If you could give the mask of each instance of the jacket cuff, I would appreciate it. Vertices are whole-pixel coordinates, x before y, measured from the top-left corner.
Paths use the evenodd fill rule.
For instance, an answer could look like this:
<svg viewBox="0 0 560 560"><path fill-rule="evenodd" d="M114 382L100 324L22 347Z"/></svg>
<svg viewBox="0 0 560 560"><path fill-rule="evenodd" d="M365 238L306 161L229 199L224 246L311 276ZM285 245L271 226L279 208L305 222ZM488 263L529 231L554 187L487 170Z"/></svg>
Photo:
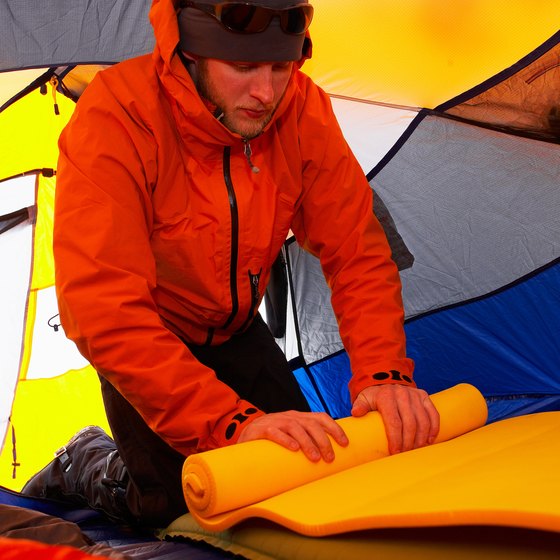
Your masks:
<svg viewBox="0 0 560 560"><path fill-rule="evenodd" d="M215 427L209 442L210 448L223 447L237 443L243 428L253 421L265 414L264 412L247 401L241 400L238 403L238 409L223 416Z"/></svg>
<svg viewBox="0 0 560 560"><path fill-rule="evenodd" d="M368 387L385 384L397 384L415 387L417 386L413 379L412 373L407 370L389 369L358 375L353 375L349 383L349 387L351 398L351 402L353 403L361 391Z"/></svg>

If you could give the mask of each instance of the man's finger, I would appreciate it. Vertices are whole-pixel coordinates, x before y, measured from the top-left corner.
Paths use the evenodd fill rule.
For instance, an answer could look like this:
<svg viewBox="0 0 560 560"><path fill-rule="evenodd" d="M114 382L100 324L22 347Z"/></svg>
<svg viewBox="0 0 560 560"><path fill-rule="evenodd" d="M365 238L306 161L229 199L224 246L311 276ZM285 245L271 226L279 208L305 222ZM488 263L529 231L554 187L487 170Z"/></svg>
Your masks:
<svg viewBox="0 0 560 560"><path fill-rule="evenodd" d="M406 394L397 401L397 407L401 421L402 445L400 451L408 451L414 448L418 430L417 417L414 407L414 403L409 394Z"/></svg>
<svg viewBox="0 0 560 560"><path fill-rule="evenodd" d="M372 410L370 405L365 397L359 396L354 402L351 411L351 415L355 417L359 417L363 416Z"/></svg>
<svg viewBox="0 0 560 560"><path fill-rule="evenodd" d="M301 447L298 441L293 437L289 434L284 431L277 429L271 429L267 431L266 438L292 451L298 451Z"/></svg>
<svg viewBox="0 0 560 560"><path fill-rule="evenodd" d="M349 442L347 437L342 427L329 416L326 414L324 414L322 423L325 430L334 440L336 443L342 447L346 447Z"/></svg>
<svg viewBox="0 0 560 560"><path fill-rule="evenodd" d="M292 434L300 443L301 448L308 458L313 461L319 461L321 458L327 462L332 462L334 459L334 451L331 442L322 426L316 420L305 424L297 426L298 434L298 438L293 432Z"/></svg>
<svg viewBox="0 0 560 560"><path fill-rule="evenodd" d="M377 408L382 417L384 424L388 442L388 449L390 454L400 453L403 448L403 426L396 399L378 399Z"/></svg>
<svg viewBox="0 0 560 560"><path fill-rule="evenodd" d="M327 462L331 462L335 459L335 454L330 437L339 445L344 446L348 443L347 437L341 427L329 416L323 413L317 413L305 415L296 426L296 431L291 432L292 437L296 438L305 454L313 460L317 460L321 458ZM317 451L319 455L317 458Z"/></svg>
<svg viewBox="0 0 560 560"><path fill-rule="evenodd" d="M439 413L436 408L429 396L423 399L423 405L428 415L430 423L430 427L428 435L428 444L433 444L439 432L440 426L440 417Z"/></svg>
<svg viewBox="0 0 560 560"><path fill-rule="evenodd" d="M309 460L316 462L322 458L329 463L334 459L334 450L330 437L341 446L346 446L349 442L343 430L331 417L324 413L307 413L292 411L287 411L280 413L273 413L265 415L255 420L243 430L239 439L240 442L258 439L268 439L292 450L301 450Z"/></svg>
<svg viewBox="0 0 560 560"><path fill-rule="evenodd" d="M416 432L414 442L414 448L423 447L430 443L431 425L431 418L427 408L424 404L425 399L430 399L427 396L419 402L415 407Z"/></svg>

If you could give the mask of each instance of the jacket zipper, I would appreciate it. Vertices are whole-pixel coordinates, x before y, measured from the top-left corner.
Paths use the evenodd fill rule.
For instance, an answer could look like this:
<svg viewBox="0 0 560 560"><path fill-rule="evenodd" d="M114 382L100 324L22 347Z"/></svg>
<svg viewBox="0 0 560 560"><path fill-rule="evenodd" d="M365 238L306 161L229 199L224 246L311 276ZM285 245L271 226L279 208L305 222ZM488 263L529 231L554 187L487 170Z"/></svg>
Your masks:
<svg viewBox="0 0 560 560"><path fill-rule="evenodd" d="M238 210L236 198L231 178L230 165L230 146L225 146L223 154L223 174L228 196L231 220L231 242L230 265L230 292L232 304L231 312L226 321L221 328L225 329L232 323L238 311L237 274L238 248ZM215 329L210 327L207 334L205 345L210 345L212 341Z"/></svg>
<svg viewBox="0 0 560 560"><path fill-rule="evenodd" d="M232 308L229 316L226 321L222 326L223 329L227 328L233 321L238 311L239 303L238 299L237 284L238 243L239 228L238 219L238 210L235 192L231 178L230 165L230 146L224 147L223 162L223 168L224 178L227 190L230 210L231 222L231 243L230 266L230 291L232 304Z"/></svg>
<svg viewBox="0 0 560 560"><path fill-rule="evenodd" d="M231 220L231 243L230 266L230 291L232 306L230 314L221 328L226 329L233 321L238 312L239 306L237 279L238 249L239 235L239 222L237 201L231 177L230 164L230 146L225 146L223 154L223 172L225 184L227 189ZM259 283L262 268L255 276L249 270L249 276L251 284L251 307L247 318L242 326L238 331L243 330L252 317L260 297L259 288ZM259 169L254 166L251 161L251 148L248 141L244 140L244 153L251 168L254 173L258 173ZM210 327L207 334L205 345L210 345L212 341L215 329Z"/></svg>

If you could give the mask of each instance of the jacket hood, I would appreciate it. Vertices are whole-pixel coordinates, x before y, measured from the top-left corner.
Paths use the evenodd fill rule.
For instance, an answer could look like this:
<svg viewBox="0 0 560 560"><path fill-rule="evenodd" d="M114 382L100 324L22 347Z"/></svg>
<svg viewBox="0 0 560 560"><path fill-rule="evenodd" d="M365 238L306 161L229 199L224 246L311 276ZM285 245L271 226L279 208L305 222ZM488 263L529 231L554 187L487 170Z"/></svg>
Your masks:
<svg viewBox="0 0 560 560"><path fill-rule="evenodd" d="M188 112L191 117L203 119L200 127L222 142L230 144L238 135L228 130L214 118L200 97L193 82L177 52L180 39L178 19L178 5L181 0L153 0L149 16L155 35L155 45L153 53L153 60L159 77L173 104L179 107L182 112ZM286 93L275 114L272 122L280 115L293 97L297 89L293 78L289 84ZM294 64L294 73L298 71L306 60L311 57L312 46L310 37L307 31L303 50L304 54L301 59ZM193 104L193 95L201 102Z"/></svg>

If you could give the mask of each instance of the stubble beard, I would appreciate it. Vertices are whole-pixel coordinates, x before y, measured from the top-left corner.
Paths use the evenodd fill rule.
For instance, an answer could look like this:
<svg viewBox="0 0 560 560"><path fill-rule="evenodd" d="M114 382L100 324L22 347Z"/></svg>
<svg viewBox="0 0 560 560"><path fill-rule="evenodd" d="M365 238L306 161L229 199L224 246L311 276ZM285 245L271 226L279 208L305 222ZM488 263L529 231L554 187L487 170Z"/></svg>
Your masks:
<svg viewBox="0 0 560 560"><path fill-rule="evenodd" d="M199 60L198 64L196 80L196 85L199 95L212 103L217 108L215 114L219 115L219 119L222 124L231 131L238 134L248 141L260 135L272 118L277 106L261 119L252 122L248 119L237 118L233 113L236 109L234 108L231 113L224 109L224 103L219 93L214 86L209 76L205 60Z"/></svg>
<svg viewBox="0 0 560 560"><path fill-rule="evenodd" d="M236 119L230 117L227 112L224 112L221 121L229 130L238 134L248 141L260 135L271 119L273 114L272 110L266 117L253 123L236 123Z"/></svg>

